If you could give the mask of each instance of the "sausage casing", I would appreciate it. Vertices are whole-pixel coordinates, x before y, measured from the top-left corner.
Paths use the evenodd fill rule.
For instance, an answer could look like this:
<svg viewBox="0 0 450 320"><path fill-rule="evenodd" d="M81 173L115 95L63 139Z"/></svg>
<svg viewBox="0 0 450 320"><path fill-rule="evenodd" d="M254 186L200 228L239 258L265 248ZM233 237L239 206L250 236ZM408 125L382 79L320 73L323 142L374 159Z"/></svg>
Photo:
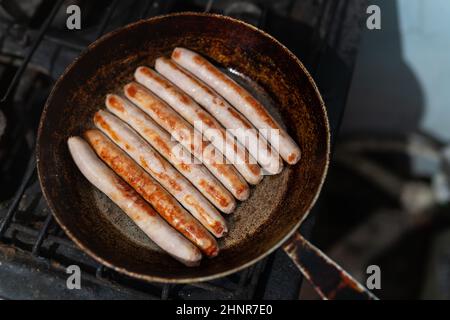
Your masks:
<svg viewBox="0 0 450 320"><path fill-rule="evenodd" d="M250 122L215 91L203 82L184 69L179 66L172 60L164 58L157 58L155 65L156 70L193 98L198 103L202 106L222 124L248 151L258 162L265 171L266 174L278 174L283 169L283 163L277 152L271 148L266 139L262 135L261 136Z"/></svg>
<svg viewBox="0 0 450 320"><path fill-rule="evenodd" d="M207 230L184 209L179 204L174 198L133 160L129 157L117 146L102 133L98 130L87 130L85 134L86 139L100 158L116 173L140 194L146 201L150 203L157 212L171 225L193 243L203 252L209 256L216 256L219 250L218 246L214 238L209 234Z"/></svg>
<svg viewBox="0 0 450 320"><path fill-rule="evenodd" d="M207 169L204 165L193 162L190 153L183 148L180 151L179 144L171 139L170 135L150 118L147 114L127 100L119 96L110 94L106 98L105 104L110 111L129 125L134 129L168 161L182 174L210 201L220 210L225 213L232 213L236 206L236 203L233 197Z"/></svg>
<svg viewBox="0 0 450 320"><path fill-rule="evenodd" d="M164 102L151 93L149 90L137 83L129 83L124 88L125 95L134 103L150 116L162 127L167 131L182 145L207 167L226 188L239 200L246 200L249 195L249 188L246 182L232 166L226 163L225 159L221 153L208 142L203 141L200 133L196 132L192 126Z"/></svg>
<svg viewBox="0 0 450 320"><path fill-rule="evenodd" d="M206 228L217 237L222 237L227 231L226 222L212 205L175 169L161 156L141 137L137 133L121 120L107 111L99 110L94 116L94 122L97 127L112 140L148 173L157 181L170 193Z"/></svg>
<svg viewBox="0 0 450 320"><path fill-rule="evenodd" d="M300 158L300 149L289 135L280 126L267 111L263 105L241 86L214 66L204 58L198 54L185 48L175 48L171 56L173 60L209 85L227 100L249 120L271 144L273 148L277 151L286 162L290 164L294 164L298 162Z"/></svg>
<svg viewBox="0 0 450 320"><path fill-rule="evenodd" d="M126 213L143 232L162 249L181 262L189 266L193 266L198 265L201 259L201 254L197 247L196 247L179 233L165 222L148 203L143 200L129 185L120 178L100 160L86 141L79 137L70 137L68 141L69 150L75 163L86 179L107 196Z"/></svg>
<svg viewBox="0 0 450 320"><path fill-rule="evenodd" d="M163 100L168 104L201 133L225 156L229 163L233 164L240 174L245 178L247 182L254 185L260 182L263 176L255 158L249 154L245 148L238 142L237 143L232 135L228 135L222 126L218 123L216 119L202 108L185 93L152 69L145 67L141 67L137 69L135 74L136 80ZM155 69L159 72L171 73L170 60L165 58L158 58L155 63Z"/></svg>

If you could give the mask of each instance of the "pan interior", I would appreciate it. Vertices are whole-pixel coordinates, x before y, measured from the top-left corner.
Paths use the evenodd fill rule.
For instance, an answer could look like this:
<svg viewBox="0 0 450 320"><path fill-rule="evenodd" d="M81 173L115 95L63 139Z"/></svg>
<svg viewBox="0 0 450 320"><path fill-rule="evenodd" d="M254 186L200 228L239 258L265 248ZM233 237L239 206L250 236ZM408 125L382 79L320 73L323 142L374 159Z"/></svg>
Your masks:
<svg viewBox="0 0 450 320"><path fill-rule="evenodd" d="M143 279L175 282L198 281L228 273L256 260L274 248L298 225L311 206L321 185L328 160L328 130L323 105L311 79L301 65L282 47L271 38L240 22L218 16L186 13L161 17L139 22L108 35L92 45L60 78L47 102L41 121L38 138L38 172L44 194L56 219L71 238L94 258L115 269ZM219 243L222 250L218 257L211 259L204 258L200 267L187 268L160 251L126 216L122 211L83 178L71 159L66 143L70 136L79 135L93 126L92 117L96 110L103 108L105 95L112 92L121 94L123 85L132 80L134 69L140 65L153 66L155 59L163 55L168 56L177 45L189 48L200 53L225 70L264 103L275 118L283 124L302 150L302 159L294 166L286 166L280 175L266 176L258 186L252 187L250 199L240 204L233 214L226 216L230 231Z"/></svg>
<svg viewBox="0 0 450 320"><path fill-rule="evenodd" d="M236 210L231 214L222 214L227 222L229 229L228 235L218 240L221 251L237 246L245 239L251 237L270 220L272 214L276 214L276 210L288 189L289 169L287 165L281 174L265 176L261 183L256 186L251 187L251 194L248 200L238 203ZM152 251L162 252L126 215L123 211L119 208L102 193L93 187L94 204L98 207L101 214L107 219L127 238L138 246L142 246ZM238 82L250 92L267 107L272 116L284 127L281 116L272 100L263 88L249 78L232 70L221 68L221 70ZM120 93L125 83L117 83L118 87L113 91Z"/></svg>

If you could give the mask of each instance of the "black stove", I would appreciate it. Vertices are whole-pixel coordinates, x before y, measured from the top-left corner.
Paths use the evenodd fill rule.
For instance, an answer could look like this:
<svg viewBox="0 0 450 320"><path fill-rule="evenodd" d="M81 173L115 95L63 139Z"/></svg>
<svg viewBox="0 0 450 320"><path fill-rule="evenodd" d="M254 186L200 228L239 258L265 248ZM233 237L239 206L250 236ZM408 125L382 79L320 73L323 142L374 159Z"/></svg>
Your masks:
<svg viewBox="0 0 450 320"><path fill-rule="evenodd" d="M359 0L320 0L240 1L228 0L204 1L200 0L72 1L29 0L25 1L5 0L0 2L0 260L0 297L7 299L297 299L301 283L301 275L283 251L279 250L258 263L240 272L214 281L184 285L173 285L143 282L120 274L97 263L75 246L54 221L42 195L36 173L34 150L38 120L44 104L54 82L74 58L88 45L104 33L137 20L171 12L188 11L221 13L246 21L266 31L278 39L299 57L314 77L324 98L329 114L333 140L336 136L344 109L358 47L359 37L367 3ZM66 29L67 7L74 3L81 8L82 20L81 30L71 31ZM66 267L77 264L82 270L82 289L68 290L66 284L67 278ZM311 233L315 217L320 211L320 200L314 211L302 227L302 233L307 236Z"/></svg>

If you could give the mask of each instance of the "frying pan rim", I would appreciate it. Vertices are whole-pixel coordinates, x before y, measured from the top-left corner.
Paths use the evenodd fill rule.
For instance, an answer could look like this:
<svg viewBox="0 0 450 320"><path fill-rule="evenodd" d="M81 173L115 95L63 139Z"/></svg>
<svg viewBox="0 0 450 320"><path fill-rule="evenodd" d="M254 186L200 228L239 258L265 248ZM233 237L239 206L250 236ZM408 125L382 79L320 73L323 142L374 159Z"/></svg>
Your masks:
<svg viewBox="0 0 450 320"><path fill-rule="evenodd" d="M151 282L174 283L184 284L182 283L202 282L220 278L242 270L252 265L266 257L280 247L295 233L306 218L317 200L323 186L328 171L330 158L330 130L328 117L326 107L319 90L313 78L300 60L285 46L271 35L256 27L243 21L227 16L211 13L187 12L179 12L155 16L148 19L141 19L109 32L93 42L70 63L55 83L47 99L42 112L39 124L36 147L36 163L39 183L44 197L48 204L54 218L70 239L83 251L96 261L116 271L135 278ZM321 108L326 134L326 150L324 168L315 194L307 209L299 220L286 234L281 240L270 248L255 258L234 268L206 276L193 276L182 278L175 278L145 275L140 273L133 272L121 267L119 267L101 257L86 247L66 226L60 219L55 206L44 184L45 178L42 173L43 169L40 159L41 136L49 107L52 102L54 94L59 88L67 73L75 67L78 61L91 52L100 43L114 36L119 33L143 24L176 16L193 16L210 17L223 20L242 25L247 28L249 28L267 38L276 45L280 47L298 66L307 78L313 89Z"/></svg>

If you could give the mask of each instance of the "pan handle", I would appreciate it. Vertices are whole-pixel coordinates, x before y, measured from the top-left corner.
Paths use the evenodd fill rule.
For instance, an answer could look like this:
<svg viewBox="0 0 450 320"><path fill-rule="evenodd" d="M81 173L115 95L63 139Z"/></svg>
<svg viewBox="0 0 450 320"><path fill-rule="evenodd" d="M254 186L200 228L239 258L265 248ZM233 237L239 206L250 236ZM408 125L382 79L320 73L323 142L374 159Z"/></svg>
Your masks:
<svg viewBox="0 0 450 320"><path fill-rule="evenodd" d="M305 277L313 286L322 299L338 300L343 299L366 300L377 300L377 297L375 296L321 251L304 238L298 231L282 246L284 250L293 261Z"/></svg>

